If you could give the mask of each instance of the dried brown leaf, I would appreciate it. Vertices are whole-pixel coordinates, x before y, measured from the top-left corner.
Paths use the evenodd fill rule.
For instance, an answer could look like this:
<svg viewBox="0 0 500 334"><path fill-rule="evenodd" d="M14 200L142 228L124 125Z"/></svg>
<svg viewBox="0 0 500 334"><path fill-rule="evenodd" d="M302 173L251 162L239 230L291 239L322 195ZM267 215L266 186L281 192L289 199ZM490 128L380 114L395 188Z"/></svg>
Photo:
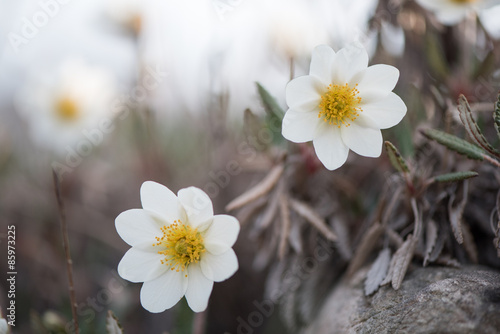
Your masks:
<svg viewBox="0 0 500 334"><path fill-rule="evenodd" d="M438 236L438 229L436 224L433 220L429 220L426 227L426 246L424 254L424 259L423 266L425 267L429 263L429 259L432 251L435 247Z"/></svg>
<svg viewBox="0 0 500 334"><path fill-rule="evenodd" d="M288 239L290 231L290 224L291 226L290 218L290 214L287 195L282 194L279 199L279 203L281 222L281 229L279 245L278 250L278 256L279 260L283 259L286 253L288 245Z"/></svg>
<svg viewBox="0 0 500 334"><path fill-rule="evenodd" d="M363 236L361 241L355 250L354 255L347 270L347 276L350 277L363 265L366 259L372 252L375 247L380 240L379 240L384 231L384 227L379 223L377 222L370 227L370 228Z"/></svg>
<svg viewBox="0 0 500 334"><path fill-rule="evenodd" d="M396 264L397 259L396 256L392 256L387 274L383 281L381 282L380 286L383 286L388 284L392 282L392 278L394 273L394 269Z"/></svg>
<svg viewBox="0 0 500 334"><path fill-rule="evenodd" d="M428 262L431 263L435 262L441 254L444 248L444 246L450 234L448 229L443 230L443 227L439 228L438 229L438 235L437 240L428 259Z"/></svg>
<svg viewBox="0 0 500 334"><path fill-rule="evenodd" d="M455 208L453 206L455 199L455 193L451 194L450 199L448 205L448 210L450 222L454 236L458 243L461 244L463 243L463 233L461 225L463 213L467 202L468 196L468 181L466 180L463 184L463 194L462 199L459 204Z"/></svg>
<svg viewBox="0 0 500 334"><path fill-rule="evenodd" d="M469 228L468 224L464 223L462 226L463 238L464 242L463 245L470 259L473 263L478 263L478 250L471 232Z"/></svg>
<svg viewBox="0 0 500 334"><path fill-rule="evenodd" d="M301 227L302 223L300 221L296 220L291 224L291 225L289 237L289 241L290 245L297 254L302 254L303 252L303 248L304 248L302 239L303 237L301 233Z"/></svg>
<svg viewBox="0 0 500 334"><path fill-rule="evenodd" d="M240 225L244 225L253 218L253 216L257 214L264 206L267 202L267 198L263 197L262 197L246 206L240 211L238 212L237 217L237 218L240 223Z"/></svg>
<svg viewBox="0 0 500 334"><path fill-rule="evenodd" d="M393 256L396 258L393 271L392 280L392 286L395 290L399 289L405 276L414 254L415 248L417 243L417 239L410 234L407 239L403 244L396 252Z"/></svg>
<svg viewBox="0 0 500 334"><path fill-rule="evenodd" d="M386 232L389 238L390 242L391 242L398 248L404 243L404 239L396 232L390 228L387 228Z"/></svg>
<svg viewBox="0 0 500 334"><path fill-rule="evenodd" d="M340 218L330 218L330 224L332 227L334 232L338 237L335 243L337 249L339 253L344 260L350 260L352 256L352 249L350 244L350 240L348 228L345 221Z"/></svg>
<svg viewBox="0 0 500 334"><path fill-rule="evenodd" d="M276 189L275 193L271 194L269 200L265 202L267 205L263 213L261 218L257 220L249 234L250 239L254 239L259 236L261 232L269 226L277 216L279 200L283 192L284 188L284 182L280 181Z"/></svg>
<svg viewBox="0 0 500 334"><path fill-rule="evenodd" d="M230 202L226 207L226 211L230 211L239 208L260 198L269 192L276 184L282 175L284 171L284 164L280 164L271 169L271 170L262 181Z"/></svg>
<svg viewBox="0 0 500 334"><path fill-rule="evenodd" d="M368 272L364 287L365 295L370 295L376 291L377 291L381 284L384 280L387 274L391 260L391 252L389 248L384 248L379 254L377 258Z"/></svg>
<svg viewBox="0 0 500 334"><path fill-rule="evenodd" d="M402 187L398 187L395 192L394 192L390 201L386 208L386 209L382 218L381 223L384 225L388 222L391 215L396 207L396 206L402 199L402 198L401 194L403 189Z"/></svg>
<svg viewBox="0 0 500 334"><path fill-rule="evenodd" d="M299 215L304 218L310 223L329 240L333 241L337 240L337 236L335 234L328 226L325 222L323 218L318 215L310 206L305 203L292 198L290 198L289 201L291 208Z"/></svg>

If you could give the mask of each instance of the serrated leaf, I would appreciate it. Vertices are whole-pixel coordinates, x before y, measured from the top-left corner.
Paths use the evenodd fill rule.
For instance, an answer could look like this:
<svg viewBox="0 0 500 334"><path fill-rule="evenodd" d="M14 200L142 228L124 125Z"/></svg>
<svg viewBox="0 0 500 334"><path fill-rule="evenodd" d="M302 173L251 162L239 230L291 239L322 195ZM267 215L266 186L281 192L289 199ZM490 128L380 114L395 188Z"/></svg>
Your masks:
<svg viewBox="0 0 500 334"><path fill-rule="evenodd" d="M434 247L433 248L431 253L428 258L428 262L431 263L435 262L440 256L449 238L449 230L445 229L444 231L442 227L438 230L438 234L436 242Z"/></svg>
<svg viewBox="0 0 500 334"><path fill-rule="evenodd" d="M437 142L458 153L466 156L471 159L478 160L484 160L484 150L477 146L453 135L438 130L432 129L427 129L422 131L423 134L430 139L434 140Z"/></svg>
<svg viewBox="0 0 500 334"><path fill-rule="evenodd" d="M117 317L115 316L111 310L108 310L108 313L106 321L106 329L108 334L123 334L123 330L121 326L118 321Z"/></svg>
<svg viewBox="0 0 500 334"><path fill-rule="evenodd" d="M387 141L385 141L385 145L387 153L392 164L394 168L400 172L405 173L409 173L409 169L407 164L405 160L401 155L399 151L391 142Z"/></svg>
<svg viewBox="0 0 500 334"><path fill-rule="evenodd" d="M265 109L267 113L278 118L280 120L282 120L284 116L285 112L284 111L279 105L275 99L261 84L257 82L256 84L257 86L258 92Z"/></svg>
<svg viewBox="0 0 500 334"><path fill-rule="evenodd" d="M383 281L382 281L380 285L383 286L388 284L392 282L392 278L394 273L394 270L397 258L394 256L392 256L387 274Z"/></svg>
<svg viewBox="0 0 500 334"><path fill-rule="evenodd" d="M462 244L464 240L463 238L462 223L463 214L468 197L468 183L466 180L463 185L463 190L462 199L459 204L455 207L452 206L456 196L454 192L451 196L448 205L448 210L450 222L454 236L458 243Z"/></svg>
<svg viewBox="0 0 500 334"><path fill-rule="evenodd" d="M497 99L497 100L495 104L495 110L493 115L494 121L494 125L497 132L498 137L500 138L500 92Z"/></svg>
<svg viewBox="0 0 500 334"><path fill-rule="evenodd" d="M417 238L415 238L410 234L407 239L394 255L396 259L394 265L393 273L392 278L392 287L397 291L400 287L413 257L417 242Z"/></svg>
<svg viewBox="0 0 500 334"><path fill-rule="evenodd" d="M391 260L391 253L389 248L384 248L379 254L377 258L368 272L364 287L365 293L367 296L377 291L387 274Z"/></svg>
<svg viewBox="0 0 500 334"><path fill-rule="evenodd" d="M500 157L500 153L495 149L492 146L487 140L480 129L472 114L472 112L467 100L464 95L460 95L458 101L457 107L459 111L459 115L462 122L467 132L472 140L478 145L491 154L497 157Z"/></svg>
<svg viewBox="0 0 500 334"><path fill-rule="evenodd" d="M424 268L428 264L431 253L434 248L436 244L438 235L438 231L436 223L432 220L429 220L426 227L426 238L425 240L426 246L424 254L424 260L423 264Z"/></svg>
<svg viewBox="0 0 500 334"><path fill-rule="evenodd" d="M473 171L462 171L464 172L459 172L451 173L440 175L435 177L435 180L439 182L455 182L465 180L474 177L478 176L478 173Z"/></svg>

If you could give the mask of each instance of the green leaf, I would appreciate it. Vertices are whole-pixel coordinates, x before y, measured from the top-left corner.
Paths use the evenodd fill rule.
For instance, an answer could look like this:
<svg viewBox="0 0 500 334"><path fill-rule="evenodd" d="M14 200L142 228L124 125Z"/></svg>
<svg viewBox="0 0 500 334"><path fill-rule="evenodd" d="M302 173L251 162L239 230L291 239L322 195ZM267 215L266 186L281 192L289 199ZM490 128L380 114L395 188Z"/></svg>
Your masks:
<svg viewBox="0 0 500 334"><path fill-rule="evenodd" d="M497 157L500 157L500 153L495 149L492 146L486 139L473 117L471 109L465 96L460 94L457 107L459 111L460 118L465 127L466 131L474 142L485 150L489 153Z"/></svg>
<svg viewBox="0 0 500 334"><path fill-rule="evenodd" d="M462 171L464 172L459 172L451 173L440 175L435 177L435 180L439 182L455 182L468 179L474 177L478 176L478 173L473 171Z"/></svg>
<svg viewBox="0 0 500 334"><path fill-rule="evenodd" d="M495 128L500 139L500 91L499 93L496 104L495 105L495 110L493 115Z"/></svg>
<svg viewBox="0 0 500 334"><path fill-rule="evenodd" d="M123 334L123 330L121 326L118 321L117 317L115 316L111 310L108 310L108 313L106 321L106 329L108 334Z"/></svg>
<svg viewBox="0 0 500 334"><path fill-rule="evenodd" d="M479 147L462 139L455 136L438 130L432 129L428 129L426 130L422 130L423 134L430 139L434 140L452 150L458 153L466 156L471 159L478 160L484 160L483 154L486 153Z"/></svg>
<svg viewBox="0 0 500 334"><path fill-rule="evenodd" d="M387 153L392 164L394 168L400 172L405 173L409 173L409 169L407 164L405 160L401 155L397 148L390 142L389 141L385 141L385 145Z"/></svg>
<svg viewBox="0 0 500 334"><path fill-rule="evenodd" d="M279 105L275 99L261 84L257 82L256 84L257 86L258 92L263 103L266 111L269 115L276 117L281 121L283 118L285 113L281 107Z"/></svg>

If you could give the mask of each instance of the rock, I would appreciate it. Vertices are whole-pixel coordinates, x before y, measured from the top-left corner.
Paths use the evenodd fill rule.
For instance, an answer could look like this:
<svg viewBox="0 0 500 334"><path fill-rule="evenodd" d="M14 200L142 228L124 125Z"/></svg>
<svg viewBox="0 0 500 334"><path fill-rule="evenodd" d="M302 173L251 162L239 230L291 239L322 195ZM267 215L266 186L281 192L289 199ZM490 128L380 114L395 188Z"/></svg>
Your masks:
<svg viewBox="0 0 500 334"><path fill-rule="evenodd" d="M365 333L476 333L487 334L500 333L500 273L486 267L471 266L458 269L452 268L434 267L418 268L408 273L400 289L396 291L389 286L384 286L371 296L365 297L363 293L363 281L366 271L360 274L349 283L340 283L328 296L316 319L303 333L308 334Z"/></svg>

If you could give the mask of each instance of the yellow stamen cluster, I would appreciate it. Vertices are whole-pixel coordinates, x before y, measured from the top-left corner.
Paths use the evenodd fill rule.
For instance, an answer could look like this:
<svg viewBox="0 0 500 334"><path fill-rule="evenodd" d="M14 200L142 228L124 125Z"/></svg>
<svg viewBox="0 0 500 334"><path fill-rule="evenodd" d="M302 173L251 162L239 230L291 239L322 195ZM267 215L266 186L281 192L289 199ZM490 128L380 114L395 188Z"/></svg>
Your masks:
<svg viewBox="0 0 500 334"><path fill-rule="evenodd" d="M79 112L78 107L75 101L71 99L66 97L59 100L56 104L55 110L58 117L65 121L71 121L77 118L79 114Z"/></svg>
<svg viewBox="0 0 500 334"><path fill-rule="evenodd" d="M188 265L192 263L196 263L200 261L200 256L205 252L204 241L202 236L196 229L182 223L182 222L178 220L168 226L163 226L161 230L163 234L161 237L156 237L157 244L156 242L153 246L161 246L163 249L157 252L165 256L166 257L160 262L169 266L171 270L180 271L185 271Z"/></svg>
<svg viewBox="0 0 500 334"><path fill-rule="evenodd" d="M358 96L359 92L356 87L352 88L351 89L347 83L344 85L338 85L330 84L327 89L327 90L321 97L321 101L319 105L320 112L319 110L318 118L323 118L323 120L329 124L337 125L339 129L343 125L348 126L350 125L349 121L354 121L362 110L358 105L361 103L361 97Z"/></svg>

